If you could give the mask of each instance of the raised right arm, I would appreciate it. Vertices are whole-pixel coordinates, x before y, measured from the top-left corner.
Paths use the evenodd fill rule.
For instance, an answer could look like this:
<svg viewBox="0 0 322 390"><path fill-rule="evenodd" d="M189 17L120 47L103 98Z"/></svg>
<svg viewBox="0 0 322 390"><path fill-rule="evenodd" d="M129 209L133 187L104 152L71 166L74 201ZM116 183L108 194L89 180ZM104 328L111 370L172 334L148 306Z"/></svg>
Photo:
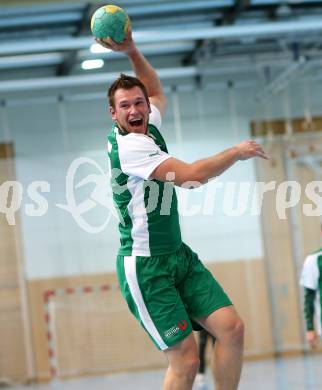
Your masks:
<svg viewBox="0 0 322 390"><path fill-rule="evenodd" d="M156 72L152 66L136 46L132 38L132 33L130 29L124 42L118 44L109 38L105 39L95 39L101 45L114 51L124 52L128 58L136 76L144 85L147 91L150 103L157 107L163 117L166 107L166 97L163 91L161 82Z"/></svg>

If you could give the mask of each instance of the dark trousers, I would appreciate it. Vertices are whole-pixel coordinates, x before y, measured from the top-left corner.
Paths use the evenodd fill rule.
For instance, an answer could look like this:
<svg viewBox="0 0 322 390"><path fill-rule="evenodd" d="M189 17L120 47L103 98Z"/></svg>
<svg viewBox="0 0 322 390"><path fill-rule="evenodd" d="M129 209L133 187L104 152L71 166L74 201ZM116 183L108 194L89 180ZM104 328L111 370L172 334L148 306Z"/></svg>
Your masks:
<svg viewBox="0 0 322 390"><path fill-rule="evenodd" d="M205 357L206 346L208 338L211 338L214 345L216 339L205 330L204 329L199 332L199 357L200 361L199 372L200 373L204 374L206 366Z"/></svg>

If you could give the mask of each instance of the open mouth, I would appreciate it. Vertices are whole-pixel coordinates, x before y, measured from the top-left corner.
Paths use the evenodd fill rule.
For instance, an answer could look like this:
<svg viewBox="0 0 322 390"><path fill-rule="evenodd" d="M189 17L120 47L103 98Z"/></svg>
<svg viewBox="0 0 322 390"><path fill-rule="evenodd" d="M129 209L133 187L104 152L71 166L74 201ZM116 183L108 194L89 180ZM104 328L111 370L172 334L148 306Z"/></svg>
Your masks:
<svg viewBox="0 0 322 390"><path fill-rule="evenodd" d="M134 120L130 120L129 123L131 127L139 127L143 125L143 119L132 119Z"/></svg>

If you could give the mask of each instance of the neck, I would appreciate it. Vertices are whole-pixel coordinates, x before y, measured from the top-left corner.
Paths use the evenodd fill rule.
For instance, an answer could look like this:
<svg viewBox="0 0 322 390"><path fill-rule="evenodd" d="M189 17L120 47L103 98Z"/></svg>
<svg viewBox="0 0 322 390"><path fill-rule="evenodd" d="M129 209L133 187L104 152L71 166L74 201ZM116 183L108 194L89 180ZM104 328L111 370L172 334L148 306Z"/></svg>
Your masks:
<svg viewBox="0 0 322 390"><path fill-rule="evenodd" d="M114 122L114 123L117 128L121 131L125 133L129 134L132 133L128 131L122 127L121 127L117 121ZM143 134L148 134L148 125L144 133ZM143 133L136 133L138 134L142 134Z"/></svg>

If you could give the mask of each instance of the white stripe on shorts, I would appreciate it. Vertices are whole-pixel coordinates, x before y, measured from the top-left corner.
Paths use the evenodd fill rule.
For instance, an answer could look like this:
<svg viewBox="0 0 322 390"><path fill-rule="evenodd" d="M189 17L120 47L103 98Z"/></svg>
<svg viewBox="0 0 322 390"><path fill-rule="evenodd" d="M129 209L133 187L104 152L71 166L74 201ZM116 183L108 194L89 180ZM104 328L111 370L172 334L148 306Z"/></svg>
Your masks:
<svg viewBox="0 0 322 390"><path fill-rule="evenodd" d="M162 350L169 348L164 342L153 322L145 305L140 289L137 278L136 269L136 256L124 256L124 266L126 279L130 289L131 294L136 305L138 309L140 317L146 329L161 349Z"/></svg>

